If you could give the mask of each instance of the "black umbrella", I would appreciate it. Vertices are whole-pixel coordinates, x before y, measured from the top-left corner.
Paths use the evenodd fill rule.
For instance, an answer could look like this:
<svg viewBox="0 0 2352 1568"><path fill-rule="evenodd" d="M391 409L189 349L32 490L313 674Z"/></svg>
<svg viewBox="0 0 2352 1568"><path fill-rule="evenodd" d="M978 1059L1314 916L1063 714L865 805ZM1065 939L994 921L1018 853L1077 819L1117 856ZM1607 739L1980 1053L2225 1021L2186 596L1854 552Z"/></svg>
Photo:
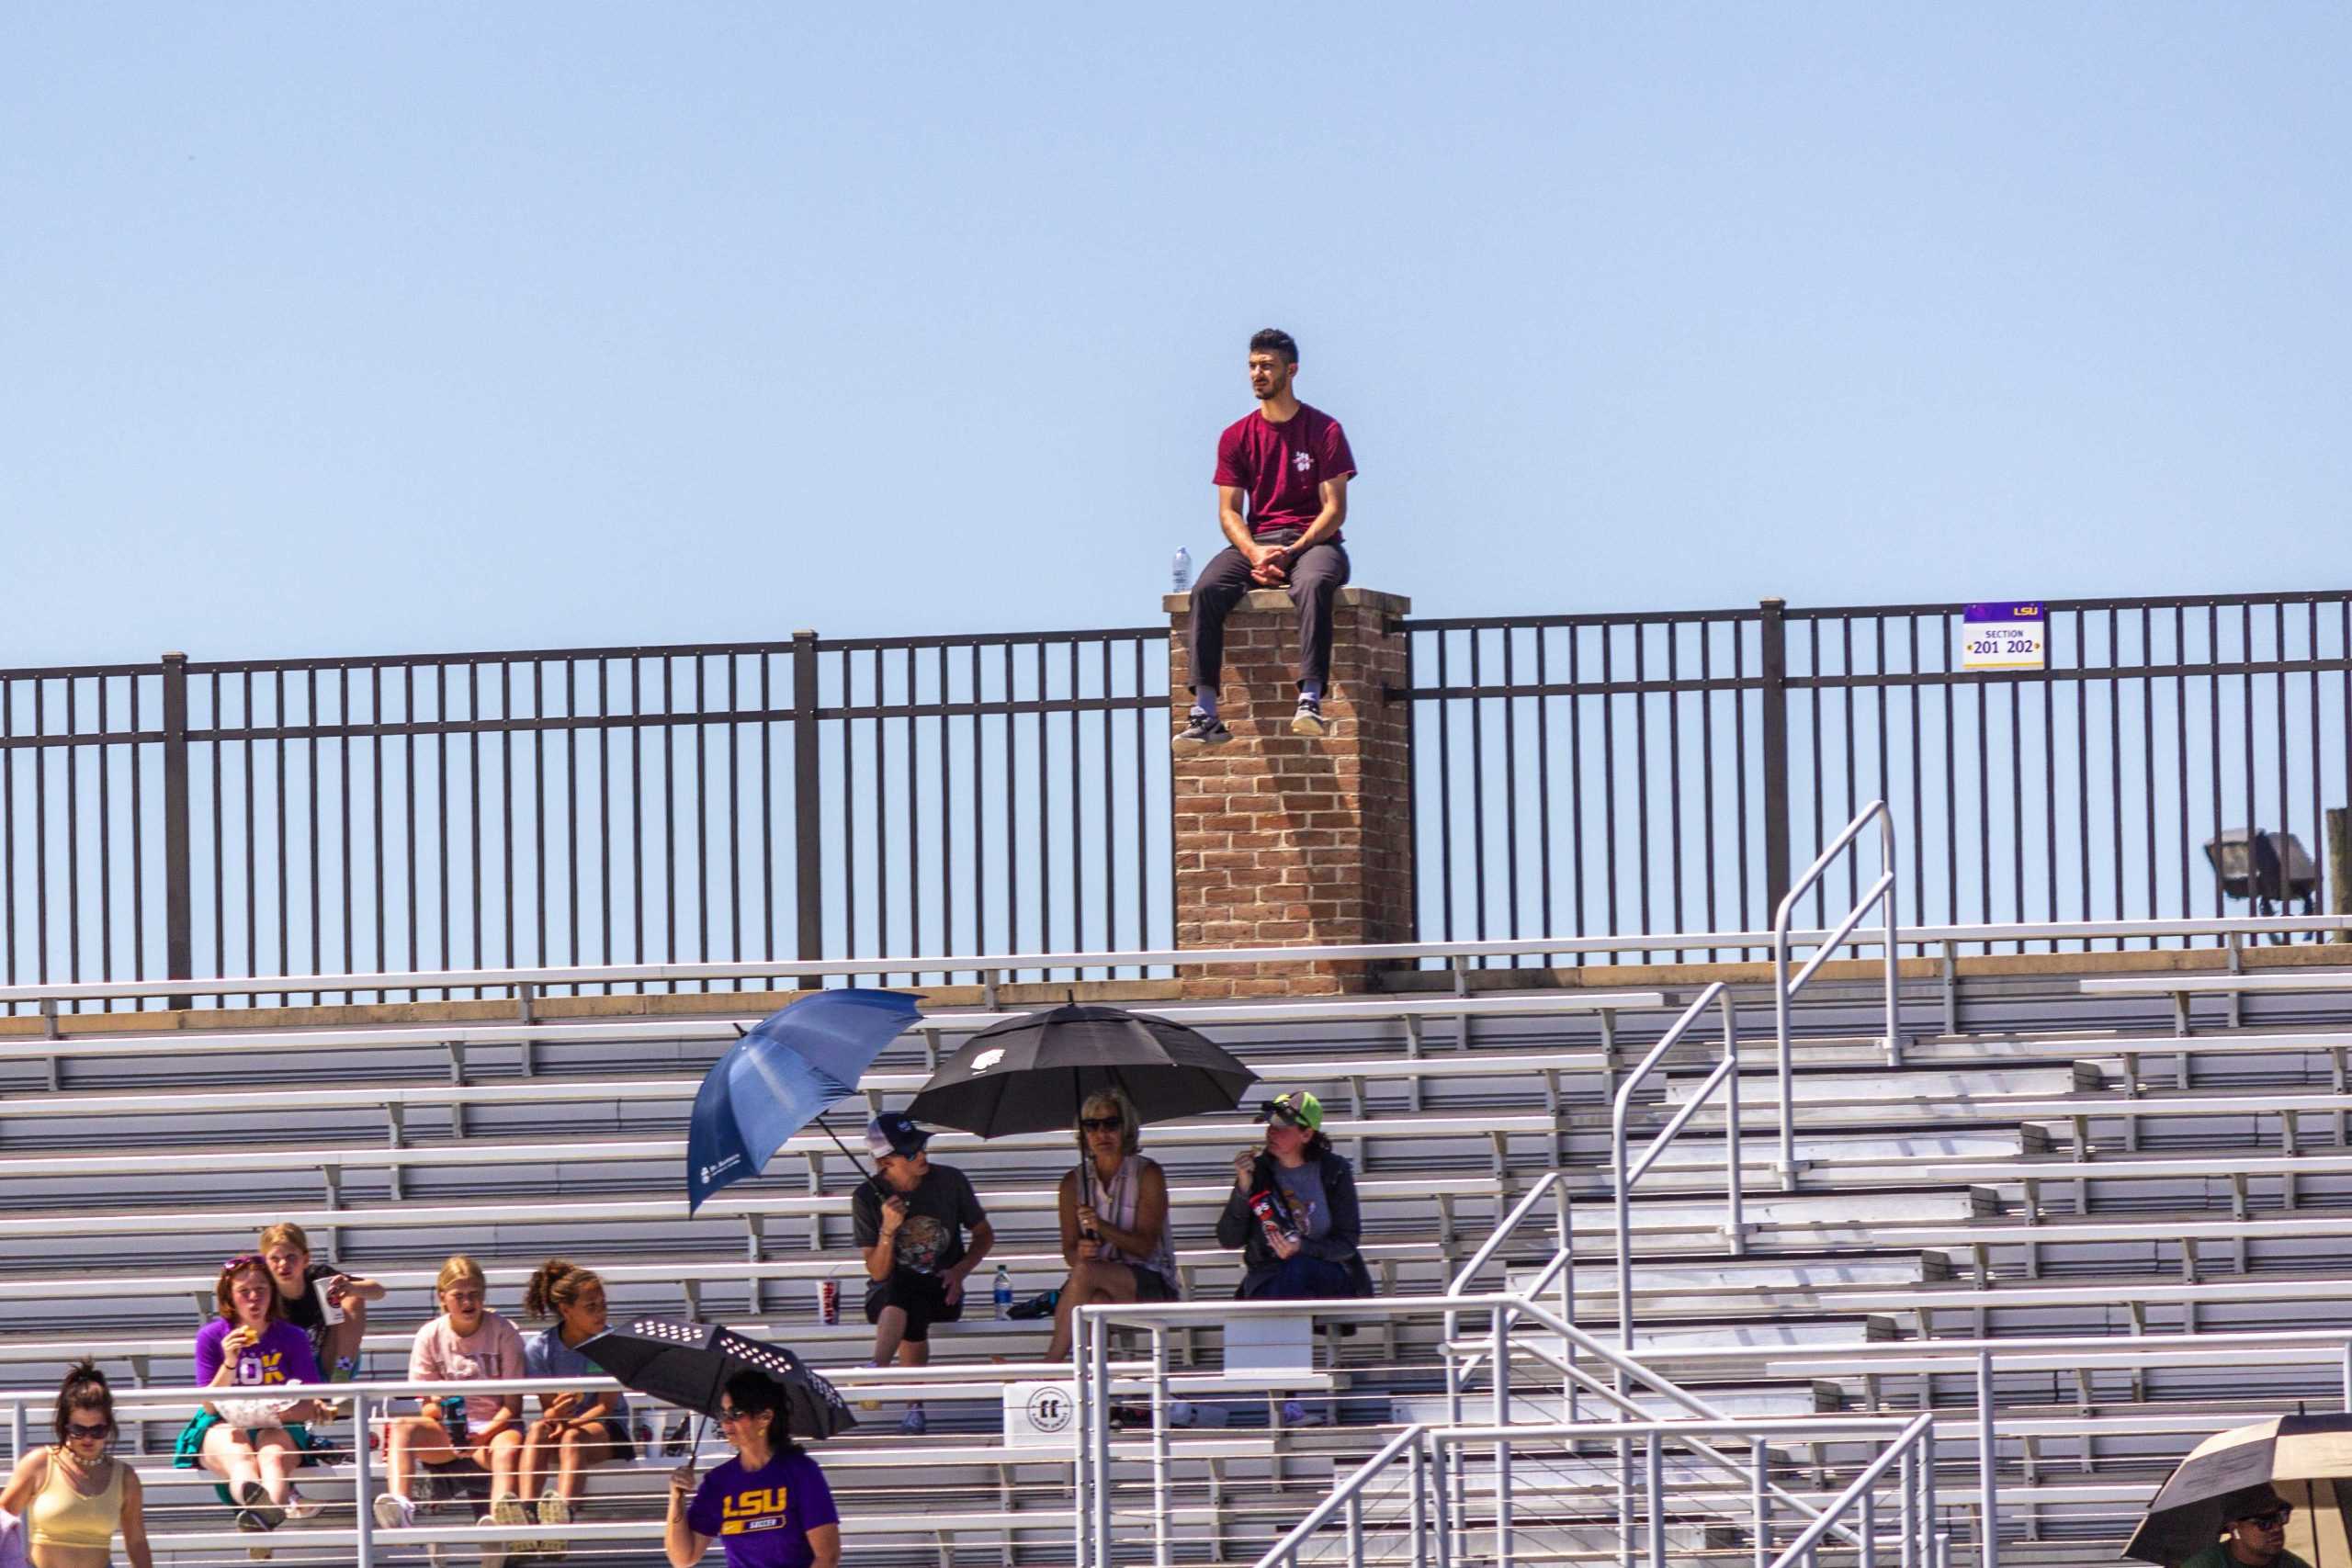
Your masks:
<svg viewBox="0 0 2352 1568"><path fill-rule="evenodd" d="M1108 1007L1071 1004L1007 1021L975 1035L934 1073L906 1111L916 1120L974 1133L983 1137L1071 1129L1087 1097L1112 1087L1121 1089L1145 1122L1235 1108L1257 1074L1190 1027Z"/></svg>
<svg viewBox="0 0 2352 1568"><path fill-rule="evenodd" d="M590 1359L627 1387L715 1418L726 1381L741 1371L760 1371L784 1389L786 1427L792 1437L821 1440L858 1424L833 1384L809 1370L793 1350L751 1339L719 1325L671 1318L639 1317L582 1343L579 1348Z"/></svg>

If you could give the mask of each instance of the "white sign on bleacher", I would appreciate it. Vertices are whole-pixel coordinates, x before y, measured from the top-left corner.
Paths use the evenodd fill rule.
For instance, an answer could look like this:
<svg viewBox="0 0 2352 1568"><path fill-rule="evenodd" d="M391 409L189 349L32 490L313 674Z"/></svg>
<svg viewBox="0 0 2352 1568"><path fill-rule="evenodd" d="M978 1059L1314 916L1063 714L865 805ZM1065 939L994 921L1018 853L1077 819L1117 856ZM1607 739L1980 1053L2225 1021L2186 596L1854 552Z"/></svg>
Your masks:
<svg viewBox="0 0 2352 1568"><path fill-rule="evenodd" d="M1007 1448L1048 1448L1075 1452L1078 1435L1076 1384L1070 1382L1028 1382L1009 1383L1002 1389L1003 1440Z"/></svg>

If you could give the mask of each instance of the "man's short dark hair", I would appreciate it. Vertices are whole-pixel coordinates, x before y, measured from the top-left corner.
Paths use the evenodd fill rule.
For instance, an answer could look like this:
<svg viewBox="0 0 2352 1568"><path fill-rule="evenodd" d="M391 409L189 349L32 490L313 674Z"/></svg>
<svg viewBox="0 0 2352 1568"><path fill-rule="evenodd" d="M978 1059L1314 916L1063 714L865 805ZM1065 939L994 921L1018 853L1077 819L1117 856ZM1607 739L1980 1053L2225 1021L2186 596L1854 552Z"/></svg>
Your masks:
<svg viewBox="0 0 2352 1568"><path fill-rule="evenodd" d="M1299 356L1296 343L1287 332L1271 327L1255 333L1249 343L1250 353L1268 352L1277 354L1287 363L1294 365L1298 364Z"/></svg>

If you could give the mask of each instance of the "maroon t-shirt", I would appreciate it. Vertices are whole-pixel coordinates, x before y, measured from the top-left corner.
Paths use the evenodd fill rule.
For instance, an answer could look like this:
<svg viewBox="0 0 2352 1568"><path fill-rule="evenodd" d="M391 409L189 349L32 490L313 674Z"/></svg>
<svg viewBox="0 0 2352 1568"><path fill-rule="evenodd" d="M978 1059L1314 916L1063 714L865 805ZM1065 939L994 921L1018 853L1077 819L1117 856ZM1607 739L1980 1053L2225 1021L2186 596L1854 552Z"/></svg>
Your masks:
<svg viewBox="0 0 2352 1568"><path fill-rule="evenodd" d="M1248 496L1247 519L1254 537L1280 528L1306 529L1321 513L1320 482L1356 472L1355 463L1340 422L1304 403L1291 420L1274 424L1254 411L1231 425L1219 437L1215 485L1239 487Z"/></svg>

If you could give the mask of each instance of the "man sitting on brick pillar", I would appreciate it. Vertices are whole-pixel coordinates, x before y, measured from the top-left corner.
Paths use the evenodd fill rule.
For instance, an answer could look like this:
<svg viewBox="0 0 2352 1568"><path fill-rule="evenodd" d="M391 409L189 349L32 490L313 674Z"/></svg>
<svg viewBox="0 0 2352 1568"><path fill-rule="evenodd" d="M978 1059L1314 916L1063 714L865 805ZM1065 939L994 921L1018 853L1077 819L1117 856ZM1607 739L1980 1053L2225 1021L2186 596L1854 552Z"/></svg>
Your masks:
<svg viewBox="0 0 2352 1568"><path fill-rule="evenodd" d="M1174 742L1181 749L1218 744L1232 738L1218 716L1225 618L1250 588L1286 588L1299 615L1299 695L1292 732L1317 738L1327 732L1320 705L1329 673L1333 599L1351 573L1340 535L1354 462L1340 422L1299 401L1291 391L1299 358L1294 338L1271 327L1252 336L1248 360L1250 378L1261 408L1227 428L1219 439L1216 474L1221 528L1230 544L1207 564L1192 591L1190 640L1193 697L1188 723Z"/></svg>

